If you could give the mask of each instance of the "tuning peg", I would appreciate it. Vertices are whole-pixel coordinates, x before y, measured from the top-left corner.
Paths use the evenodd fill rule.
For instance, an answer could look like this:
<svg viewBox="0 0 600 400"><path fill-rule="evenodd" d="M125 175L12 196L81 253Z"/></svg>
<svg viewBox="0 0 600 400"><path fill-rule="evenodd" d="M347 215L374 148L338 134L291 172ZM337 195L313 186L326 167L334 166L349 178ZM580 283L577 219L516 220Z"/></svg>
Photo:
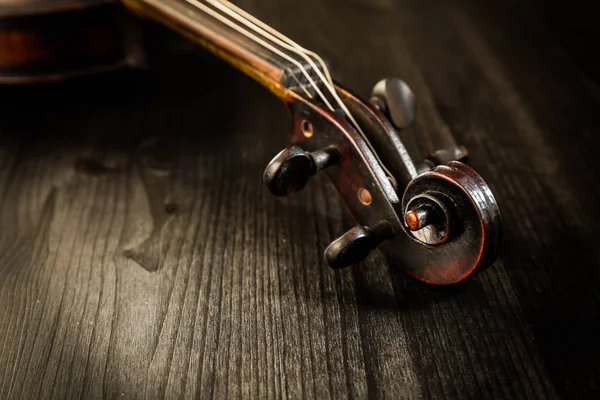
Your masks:
<svg viewBox="0 0 600 400"><path fill-rule="evenodd" d="M391 238L394 234L392 227L388 222L383 222L373 227L363 226L359 225L351 229L330 244L325 251L325 258L330 267L337 269L344 268L356 263L364 259L380 244L384 241Z"/></svg>
<svg viewBox="0 0 600 400"><path fill-rule="evenodd" d="M315 175L318 171L333 165L339 161L339 152L336 147L330 147L312 152L307 152L295 144L290 147L283 150L273 158L265 170L263 177L264 181L272 193L277 196L286 196L294 193L302 189L307 183L311 176Z"/></svg>
<svg viewBox="0 0 600 400"><path fill-rule="evenodd" d="M418 174L432 169L439 165L443 165L447 164L452 161L464 161L468 156L468 151L466 147L462 145L456 146L438 150L434 152L427 156L422 164L416 166Z"/></svg>
<svg viewBox="0 0 600 400"><path fill-rule="evenodd" d="M415 115L415 97L409 86L403 81L397 78L387 78L378 82L373 88L370 100L376 108L386 115L392 124L398 129L404 129L410 125L414 119Z"/></svg>

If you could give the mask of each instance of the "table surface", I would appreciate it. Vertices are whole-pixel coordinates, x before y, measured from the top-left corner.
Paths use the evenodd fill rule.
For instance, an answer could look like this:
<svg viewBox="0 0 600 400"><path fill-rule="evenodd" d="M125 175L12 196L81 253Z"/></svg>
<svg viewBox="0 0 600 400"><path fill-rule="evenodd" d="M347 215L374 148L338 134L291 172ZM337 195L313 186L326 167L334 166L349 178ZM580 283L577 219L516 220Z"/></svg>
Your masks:
<svg viewBox="0 0 600 400"><path fill-rule="evenodd" d="M418 121L403 135L414 156L431 149L437 135L450 133L470 150L469 163L488 181L501 207L505 227L502 254L490 269L453 287L434 287L410 279L376 253L356 267L334 272L326 267L321 254L332 239L354 225L329 183L318 175L302 193L284 200L271 196L261 182L263 167L287 142L290 120L284 107L262 87L208 54L182 55L160 62L151 71L108 75L52 86L2 89L0 120L0 398L144 397L257 398L591 398L600 396L599 295L600 230L593 223L598 219L599 90L562 46L534 5L514 0L500 2L412 0L305 0L297 2L246 0L238 3L328 59L338 80L364 96L382 76L401 76L417 95Z"/></svg>

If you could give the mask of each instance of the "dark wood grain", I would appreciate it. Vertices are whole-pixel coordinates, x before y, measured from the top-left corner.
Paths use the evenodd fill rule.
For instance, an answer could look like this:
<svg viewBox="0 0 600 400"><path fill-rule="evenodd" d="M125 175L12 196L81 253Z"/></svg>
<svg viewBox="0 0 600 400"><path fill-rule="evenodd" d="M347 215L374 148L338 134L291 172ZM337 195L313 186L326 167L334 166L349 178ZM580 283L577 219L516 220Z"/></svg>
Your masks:
<svg viewBox="0 0 600 400"><path fill-rule="evenodd" d="M599 324L598 214L599 90L557 40L537 3L460 1L443 5L436 1L308 0L298 3L246 0L242 6L328 58L338 80L364 96L381 76L403 76L418 95L418 122L403 135L412 153L419 156L455 140L470 149L470 164L489 182L501 207L505 224L504 251L492 268L455 287L437 288L408 279L377 253L355 268L335 272L325 267L321 254L330 241L353 224L327 180L317 176L304 191L289 199L272 198L261 181L263 167L286 142L289 126L287 111L266 90L203 52L166 59L149 72L115 74L42 87L1 88L0 126L0 398L507 398L597 398L600 394L600 350L595 327Z"/></svg>

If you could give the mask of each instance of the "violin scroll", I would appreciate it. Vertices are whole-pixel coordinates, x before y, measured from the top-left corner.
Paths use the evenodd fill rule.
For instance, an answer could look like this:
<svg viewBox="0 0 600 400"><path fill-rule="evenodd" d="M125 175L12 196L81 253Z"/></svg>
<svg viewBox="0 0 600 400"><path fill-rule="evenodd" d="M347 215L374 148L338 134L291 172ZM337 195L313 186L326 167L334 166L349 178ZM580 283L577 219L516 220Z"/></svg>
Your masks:
<svg viewBox="0 0 600 400"><path fill-rule="evenodd" d="M377 247L389 258L391 265L396 265L415 278L432 284L445 285L456 283L491 265L497 256L502 226L498 205L486 182L472 169L463 163L468 153L464 146L455 146L435 151L419 163L414 163L399 137L398 130L408 127L414 117L414 96L406 84L398 79L393 78L380 81L373 90L372 102L368 103L340 87L335 88L360 125L360 132L339 113L329 111L303 98L294 98L289 105L294 122L291 138L292 146L276 156L265 172L265 180L272 192L285 194L305 185L309 177L321 169L327 174L358 224L330 244L325 251L325 260L333 269L344 268L364 259ZM329 155L321 168L315 159L324 149L336 148L335 162L329 162ZM310 136L305 133L306 120L312 125ZM293 173L286 173L292 162L297 163Z"/></svg>

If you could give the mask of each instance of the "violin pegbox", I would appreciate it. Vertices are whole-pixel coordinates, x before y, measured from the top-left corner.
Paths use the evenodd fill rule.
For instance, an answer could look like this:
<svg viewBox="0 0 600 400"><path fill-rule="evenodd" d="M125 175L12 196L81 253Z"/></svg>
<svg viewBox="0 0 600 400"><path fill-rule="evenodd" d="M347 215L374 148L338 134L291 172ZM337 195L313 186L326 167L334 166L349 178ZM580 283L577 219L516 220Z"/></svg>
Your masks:
<svg viewBox="0 0 600 400"><path fill-rule="evenodd" d="M299 96L292 96L289 105L293 122L291 146L278 154L266 168L264 179L271 192L279 196L291 194L305 186L311 176L320 171L327 174L358 224L331 243L325 251L325 261L333 268L344 268L362 260L378 247L388 258L390 265L397 266L413 277L432 284L445 285L456 283L492 264L497 257L502 225L497 203L486 182L472 169L463 163L468 151L461 145L435 151L420 163L415 164L399 138L397 130L406 128L414 118L414 95L407 84L396 78L389 78L376 83L369 103L337 86L338 93L360 127L353 126L343 114L329 111Z"/></svg>
<svg viewBox="0 0 600 400"><path fill-rule="evenodd" d="M335 268L343 268L361 261L382 242L392 237L403 229L394 207L400 200L392 183L363 138L341 114L327 110L299 96L292 96L289 106L292 118L292 131L290 139L290 146L275 156L268 165L263 176L264 182L272 193L278 196L285 196L296 192L305 186L309 179L319 171L328 175L350 212L359 224L335 241L326 251L326 258L329 265Z"/></svg>

